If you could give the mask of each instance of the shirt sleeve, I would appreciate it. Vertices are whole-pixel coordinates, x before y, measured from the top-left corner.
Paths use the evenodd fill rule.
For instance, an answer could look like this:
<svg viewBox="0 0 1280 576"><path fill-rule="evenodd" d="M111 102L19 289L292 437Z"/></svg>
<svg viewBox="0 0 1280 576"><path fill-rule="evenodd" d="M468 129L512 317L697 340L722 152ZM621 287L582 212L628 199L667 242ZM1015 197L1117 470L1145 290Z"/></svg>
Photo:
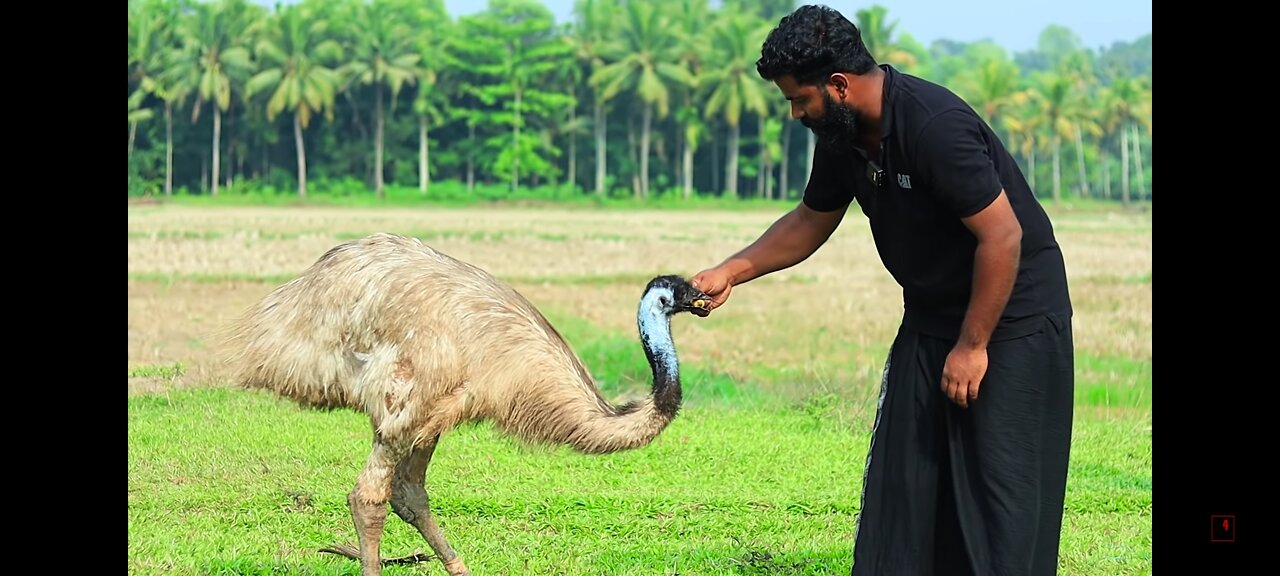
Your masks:
<svg viewBox="0 0 1280 576"><path fill-rule="evenodd" d="M830 212L847 205L855 199L854 191L840 175L838 171L842 169L848 169L847 165L842 167L839 159L829 152L819 150L814 153L814 160L809 180L802 199L803 203L812 210L819 212Z"/></svg>
<svg viewBox="0 0 1280 576"><path fill-rule="evenodd" d="M930 121L921 132L916 151L916 166L924 181L926 190L939 202L959 217L964 218L981 211L997 198L1003 187L991 156L991 148L981 127L981 120L974 113L957 108L943 112Z"/></svg>

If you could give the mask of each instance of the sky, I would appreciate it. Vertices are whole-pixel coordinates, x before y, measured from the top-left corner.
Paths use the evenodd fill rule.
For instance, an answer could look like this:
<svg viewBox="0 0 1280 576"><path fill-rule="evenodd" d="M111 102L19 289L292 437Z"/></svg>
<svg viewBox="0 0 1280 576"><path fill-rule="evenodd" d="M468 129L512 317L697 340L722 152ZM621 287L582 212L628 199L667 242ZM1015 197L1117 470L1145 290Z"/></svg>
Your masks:
<svg viewBox="0 0 1280 576"><path fill-rule="evenodd" d="M890 21L897 20L897 31L906 31L927 46L936 39L948 39L968 42L990 39L1013 53L1035 48L1039 34L1049 24L1068 26L1080 38L1084 47L1096 49L1120 41L1132 41L1152 31L1152 0L971 0L963 1L931 0L879 0L887 8ZM446 7L454 17L481 11L487 3L483 0L445 0ZM840 11L853 21L856 10L870 6L875 2L852 0L825 0L825 4ZM574 0L541 0L561 23L571 20Z"/></svg>

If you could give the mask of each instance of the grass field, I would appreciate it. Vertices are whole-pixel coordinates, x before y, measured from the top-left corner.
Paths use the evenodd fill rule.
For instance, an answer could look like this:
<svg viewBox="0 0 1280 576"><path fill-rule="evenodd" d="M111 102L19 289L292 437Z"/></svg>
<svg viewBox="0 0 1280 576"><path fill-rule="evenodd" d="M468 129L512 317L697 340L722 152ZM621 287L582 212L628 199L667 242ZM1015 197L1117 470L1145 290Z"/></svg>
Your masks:
<svg viewBox="0 0 1280 576"><path fill-rule="evenodd" d="M356 562L314 552L320 546L356 540L344 499L369 449L368 422L353 412L309 412L265 395L225 388L211 337L237 312L298 272L338 241L381 230L411 234L505 278L540 307L580 353L609 399L644 393L650 374L635 333L635 307L643 284L656 273L693 274L752 240L784 210L712 211L471 208L129 207L129 571L136 574L359 574ZM652 447L599 458L519 445L482 424L467 426L444 438L426 480L445 533L477 574L847 574L869 432L882 363L901 314L900 291L880 265L863 216L852 213L828 245L800 266L737 288L728 305L705 320L683 315L672 324L684 371L686 409ZM1149 574L1151 570L1151 216L1079 209L1052 212L1072 280L1077 348L1077 416L1061 556L1062 574ZM428 549L414 531L393 517L382 550L391 557ZM388 574L444 573L437 562L388 570Z"/></svg>

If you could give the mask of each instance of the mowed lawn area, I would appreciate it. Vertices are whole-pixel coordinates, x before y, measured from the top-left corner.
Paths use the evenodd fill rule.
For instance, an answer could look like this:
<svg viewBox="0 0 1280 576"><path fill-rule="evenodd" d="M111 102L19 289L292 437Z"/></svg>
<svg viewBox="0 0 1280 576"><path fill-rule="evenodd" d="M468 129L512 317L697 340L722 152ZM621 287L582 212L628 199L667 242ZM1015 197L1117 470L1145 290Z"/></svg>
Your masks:
<svg viewBox="0 0 1280 576"><path fill-rule="evenodd" d="M636 331L636 308L643 285L655 274L695 274L751 242L788 207L769 210L595 210L583 208L405 208L129 206L129 570L131 574L359 574L357 562L317 552L323 546L357 541L345 498L368 455L371 433L367 418L355 412L306 410L266 394L229 388L215 346L216 332L245 307L300 272L336 243L379 231L405 233L498 275L535 303L579 353L607 398L618 403L647 392L650 374ZM844 574L850 567L863 470L883 362L901 315L901 291L880 264L864 217L854 209L829 243L806 263L737 288L729 304L705 319L681 314L672 324L682 370L685 406L671 427L650 446L632 452L590 457L559 447L528 446L499 434L487 423L465 425L443 438L426 477L432 505L447 537L477 575L504 574ZM1152 215L1076 207L1051 210L1071 278L1077 351L1076 421L1060 561L1062 574L1105 575L1151 573ZM382 548L385 558L431 550L416 531L391 514ZM387 568L386 574L444 574L439 562Z"/></svg>

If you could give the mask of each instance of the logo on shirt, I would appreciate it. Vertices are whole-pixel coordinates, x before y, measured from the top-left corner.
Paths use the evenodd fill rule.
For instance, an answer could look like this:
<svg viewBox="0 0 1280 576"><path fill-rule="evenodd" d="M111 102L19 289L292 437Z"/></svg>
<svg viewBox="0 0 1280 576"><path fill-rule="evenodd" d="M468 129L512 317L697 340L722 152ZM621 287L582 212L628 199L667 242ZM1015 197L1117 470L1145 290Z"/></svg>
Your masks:
<svg viewBox="0 0 1280 576"><path fill-rule="evenodd" d="M911 189L912 187L910 179L910 175L906 174L897 174L897 178L898 186L903 189Z"/></svg>

